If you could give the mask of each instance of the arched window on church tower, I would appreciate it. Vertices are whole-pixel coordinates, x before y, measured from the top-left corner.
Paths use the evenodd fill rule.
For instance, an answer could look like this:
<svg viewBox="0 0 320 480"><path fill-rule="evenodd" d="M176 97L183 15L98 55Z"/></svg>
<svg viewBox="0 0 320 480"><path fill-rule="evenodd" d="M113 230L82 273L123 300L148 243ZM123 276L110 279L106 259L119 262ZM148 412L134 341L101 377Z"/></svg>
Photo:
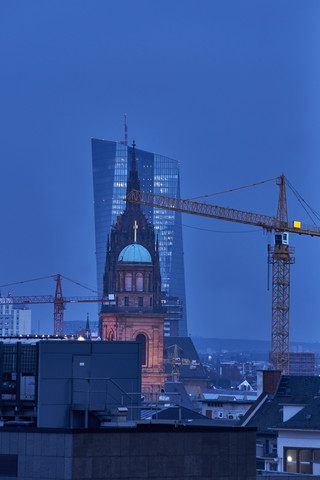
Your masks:
<svg viewBox="0 0 320 480"><path fill-rule="evenodd" d="M147 364L146 347L146 336L143 334L138 334L136 338L136 341L140 343L142 347L141 349L142 351L142 356L141 354L142 360L142 365L146 365Z"/></svg>
<svg viewBox="0 0 320 480"><path fill-rule="evenodd" d="M111 329L108 335L108 341L113 341L114 339L114 333L112 329Z"/></svg>
<svg viewBox="0 0 320 480"><path fill-rule="evenodd" d="M136 291L141 292L143 291L143 277L142 273L137 273L136 276Z"/></svg>
<svg viewBox="0 0 320 480"><path fill-rule="evenodd" d="M125 291L132 291L132 273L126 273L125 276Z"/></svg>

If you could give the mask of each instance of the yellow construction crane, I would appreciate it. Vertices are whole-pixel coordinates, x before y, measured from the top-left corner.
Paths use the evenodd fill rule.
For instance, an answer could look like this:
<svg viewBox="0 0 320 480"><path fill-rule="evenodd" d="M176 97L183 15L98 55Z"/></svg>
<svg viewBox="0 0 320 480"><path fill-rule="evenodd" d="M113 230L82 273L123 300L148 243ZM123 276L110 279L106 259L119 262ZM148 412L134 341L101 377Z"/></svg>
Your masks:
<svg viewBox="0 0 320 480"><path fill-rule="evenodd" d="M287 212L286 187L285 175L280 176L274 179L279 187L279 197L276 217L270 216L197 202L193 200L185 200L141 191L133 190L126 197L127 201L149 206L212 218L257 226L261 227L268 232L274 232L274 247L268 245L268 256L269 262L272 266L272 322L271 345L271 362L274 368L281 370L283 374L289 374L289 311L290 289L290 265L295 262L292 256L294 248L289 246L289 233L320 237L320 227L304 226L299 221L289 222Z"/></svg>
<svg viewBox="0 0 320 480"><path fill-rule="evenodd" d="M173 349L173 353L168 355L168 358L164 359L164 365L172 365L171 374L171 378L173 382L178 382L180 374L180 370L179 370L181 366L189 366L191 370L195 369L197 365L201 364L195 360L191 360L187 358L180 358L179 354L179 350L183 350L176 344L168 347L166 350Z"/></svg>

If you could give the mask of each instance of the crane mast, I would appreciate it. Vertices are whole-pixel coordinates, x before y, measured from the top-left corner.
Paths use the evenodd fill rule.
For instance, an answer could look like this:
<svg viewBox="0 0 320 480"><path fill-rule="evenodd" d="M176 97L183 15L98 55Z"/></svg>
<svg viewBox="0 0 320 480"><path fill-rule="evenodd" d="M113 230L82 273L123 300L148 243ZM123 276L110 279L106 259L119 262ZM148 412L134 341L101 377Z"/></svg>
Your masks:
<svg viewBox="0 0 320 480"><path fill-rule="evenodd" d="M271 361L274 368L281 370L283 374L289 374L289 315L290 293L290 266L295 260L293 256L294 248L289 246L289 232L300 234L320 237L320 227L303 226L298 222L288 223L287 205L285 183L285 176L282 175L276 179L279 186L279 197L276 217L207 204L198 202L133 190L126 196L126 201L137 203L148 206L202 216L262 227L267 231L275 233L274 247L268 246L268 261L272 266L272 312Z"/></svg>
<svg viewBox="0 0 320 480"><path fill-rule="evenodd" d="M276 180L280 188L277 212L277 227L275 231L274 247L268 246L268 261L272 266L272 314L271 337L271 349L270 360L274 368L281 370L283 374L289 375L289 334L290 278L290 266L296 260L291 256L294 252L294 247L289 247L289 234L285 230L288 225L287 204L286 198L285 179L284 174Z"/></svg>
<svg viewBox="0 0 320 480"><path fill-rule="evenodd" d="M62 336L63 334L64 311L64 307L62 291L61 280L61 275L57 274L56 286L54 302L54 335Z"/></svg>

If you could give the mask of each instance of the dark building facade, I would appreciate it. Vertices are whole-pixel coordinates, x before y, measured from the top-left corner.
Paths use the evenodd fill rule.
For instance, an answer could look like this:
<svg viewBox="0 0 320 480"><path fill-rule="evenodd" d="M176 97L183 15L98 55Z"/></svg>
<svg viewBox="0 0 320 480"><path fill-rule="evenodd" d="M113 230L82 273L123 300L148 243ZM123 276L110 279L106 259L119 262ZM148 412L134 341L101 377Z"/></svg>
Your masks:
<svg viewBox="0 0 320 480"><path fill-rule="evenodd" d="M136 342L103 342L55 340L30 341L23 343L18 341L9 343L0 342L0 425L26 425L47 428L84 428L93 427L98 428L104 423L118 418L118 408L128 407L128 418L135 419L139 413L137 409L140 403L140 395L130 395L126 392L141 392L141 345Z"/></svg>
<svg viewBox="0 0 320 480"><path fill-rule="evenodd" d="M103 291L103 279L105 263L107 237L116 221L118 216L123 213L125 206L124 199L126 194L128 174L131 168L132 148L121 143L96 139L92 139L92 153L94 196L95 228L96 242L97 283L99 292ZM149 223L153 225L158 239L161 276L162 280L161 291L165 294L166 302L172 303L171 297L178 299L179 305L173 323L169 317L165 322L165 335L178 334L183 336L187 335L187 326L183 250L181 216L180 212L168 212L164 210L143 206L142 211ZM180 198L180 180L179 163L175 160L153 153L138 149L136 149L136 167L140 180L141 190ZM137 232L139 242L141 230ZM133 236L133 231L129 234Z"/></svg>
<svg viewBox="0 0 320 480"><path fill-rule="evenodd" d="M5 479L30 480L37 478L44 480L100 480L105 479L186 480L255 480L255 429L245 428L199 427L174 423L158 425L150 422L129 428L107 428L99 430L66 430L14 428L0 428L0 476Z"/></svg>

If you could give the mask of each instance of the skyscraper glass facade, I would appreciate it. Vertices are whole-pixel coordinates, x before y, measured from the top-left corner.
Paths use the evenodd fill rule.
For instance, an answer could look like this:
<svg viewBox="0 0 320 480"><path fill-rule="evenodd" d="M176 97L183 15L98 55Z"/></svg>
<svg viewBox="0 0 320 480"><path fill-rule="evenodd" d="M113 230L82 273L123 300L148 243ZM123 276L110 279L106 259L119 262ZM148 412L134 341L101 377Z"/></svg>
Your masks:
<svg viewBox="0 0 320 480"><path fill-rule="evenodd" d="M128 172L131 168L132 148L121 143L104 140L92 139L92 152L96 248L97 278L98 291L102 293L103 278L106 256L106 248L107 236L110 232L111 226L116 222L117 216L124 212ZM187 335L184 269L181 213L142 206L143 211L150 223L154 225L155 232L159 240L160 263L162 282L162 291L171 297L178 297L183 303L183 311L182 318L179 322L179 335ZM180 198L180 187L179 162L164 156L136 149L136 158L141 190Z"/></svg>

